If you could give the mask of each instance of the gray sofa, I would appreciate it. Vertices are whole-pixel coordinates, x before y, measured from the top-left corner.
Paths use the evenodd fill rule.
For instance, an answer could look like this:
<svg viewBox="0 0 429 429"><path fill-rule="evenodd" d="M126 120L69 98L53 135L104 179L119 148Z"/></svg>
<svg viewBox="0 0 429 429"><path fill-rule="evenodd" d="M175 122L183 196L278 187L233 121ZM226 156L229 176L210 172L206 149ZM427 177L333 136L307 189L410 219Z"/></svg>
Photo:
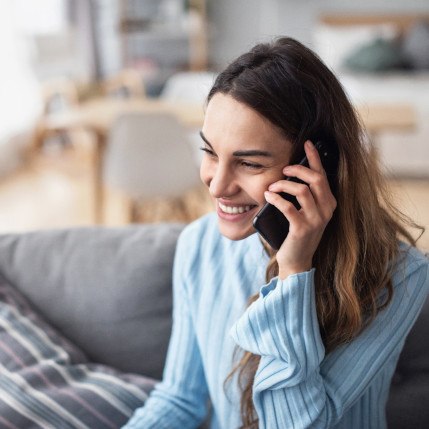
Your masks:
<svg viewBox="0 0 429 429"><path fill-rule="evenodd" d="M16 427L50 427L42 418L58 422L64 416L64 423L53 423L56 428L89 427L93 429L108 427L120 427L135 407L141 405L154 384L161 376L171 328L171 272L176 240L183 226L178 224L158 224L116 228L96 227L32 232L21 234L0 235L0 361L0 428L14 423ZM429 300L408 338L394 377L387 411L390 429L429 428ZM27 343L27 338L36 338L35 345L39 347L41 331L48 332L49 341L60 351L54 358L43 348L38 355ZM17 421L16 401L24 395L24 417ZM48 371L58 371L68 380L65 387L51 386L59 376ZM23 362L25 353L21 350L13 354L12 347L30 349L28 368ZM33 323L41 330L37 335L29 331ZM41 387L36 383L43 383L40 399L35 391ZM43 415L30 424L33 414ZM16 330L8 331L6 327L17 325ZM46 413L52 408L59 416ZM47 374L45 378L40 375L45 369ZM106 403L112 408L105 412ZM117 392L119 382L122 390Z"/></svg>

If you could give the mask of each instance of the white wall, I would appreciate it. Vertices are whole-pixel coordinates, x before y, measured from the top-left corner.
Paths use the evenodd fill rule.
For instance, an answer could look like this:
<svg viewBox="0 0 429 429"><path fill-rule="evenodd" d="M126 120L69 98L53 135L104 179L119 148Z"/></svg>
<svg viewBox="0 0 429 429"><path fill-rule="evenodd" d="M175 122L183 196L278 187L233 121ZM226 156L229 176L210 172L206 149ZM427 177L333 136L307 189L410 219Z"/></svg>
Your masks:
<svg viewBox="0 0 429 429"><path fill-rule="evenodd" d="M238 55L251 47L257 42L278 35L289 35L312 47L312 30L319 14L328 12L385 13L429 13L429 0L423 0L300 0L208 0L209 15L215 29L210 47L210 59L213 64L221 68Z"/></svg>
<svg viewBox="0 0 429 429"><path fill-rule="evenodd" d="M9 172L20 163L23 140L19 137L30 131L34 125L35 121L41 110L41 96L36 79L29 66L30 56L31 51L25 38L18 29L12 1L1 0L0 5L0 58L2 58L2 64L0 70L0 176Z"/></svg>
<svg viewBox="0 0 429 429"><path fill-rule="evenodd" d="M402 13L419 14L429 14L429 0L259 0L239 0L235 1L219 0L209 1L209 15L216 30L210 46L211 63L217 68L221 69L234 58L252 47L255 43L281 35L294 37L313 49L317 49L313 38L313 31L320 15L325 13L376 14ZM406 176L428 177L429 168L429 148L427 144L429 137L429 126L427 122L429 107L426 94L429 87L429 75L422 76L419 81L406 75L388 79L375 75L366 79L358 76L346 83L343 76L339 76L351 96L354 92L353 102L366 103L409 103L416 111L418 125L415 131L398 132L394 131L381 133L374 143L378 147L381 161L391 173Z"/></svg>

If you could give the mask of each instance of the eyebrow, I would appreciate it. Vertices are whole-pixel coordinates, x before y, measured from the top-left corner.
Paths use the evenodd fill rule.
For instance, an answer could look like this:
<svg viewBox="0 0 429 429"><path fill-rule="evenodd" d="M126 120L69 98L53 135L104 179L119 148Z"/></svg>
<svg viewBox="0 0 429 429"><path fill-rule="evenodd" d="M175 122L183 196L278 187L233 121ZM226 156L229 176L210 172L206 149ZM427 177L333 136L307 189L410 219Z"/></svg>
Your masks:
<svg viewBox="0 0 429 429"><path fill-rule="evenodd" d="M240 157L273 157L273 154L267 151L257 150L239 150L241 151L237 151L233 152L233 156ZM213 149L213 147L204 135L202 131L200 131L199 134L203 141L212 149Z"/></svg>

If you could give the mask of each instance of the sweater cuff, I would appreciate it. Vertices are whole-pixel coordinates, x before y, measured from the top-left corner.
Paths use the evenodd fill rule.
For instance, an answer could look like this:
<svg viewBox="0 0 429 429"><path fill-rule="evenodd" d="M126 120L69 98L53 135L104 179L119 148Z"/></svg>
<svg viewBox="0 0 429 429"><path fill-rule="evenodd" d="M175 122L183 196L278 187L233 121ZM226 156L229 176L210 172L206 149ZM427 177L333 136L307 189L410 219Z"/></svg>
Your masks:
<svg viewBox="0 0 429 429"><path fill-rule="evenodd" d="M260 296L244 313L232 327L230 333L237 344L245 350L261 356L268 356L289 363L295 362L301 365L304 361L312 367L319 365L324 356L324 348L320 333L316 310L314 283L315 268L310 271L291 275L283 280L275 278L260 289Z"/></svg>

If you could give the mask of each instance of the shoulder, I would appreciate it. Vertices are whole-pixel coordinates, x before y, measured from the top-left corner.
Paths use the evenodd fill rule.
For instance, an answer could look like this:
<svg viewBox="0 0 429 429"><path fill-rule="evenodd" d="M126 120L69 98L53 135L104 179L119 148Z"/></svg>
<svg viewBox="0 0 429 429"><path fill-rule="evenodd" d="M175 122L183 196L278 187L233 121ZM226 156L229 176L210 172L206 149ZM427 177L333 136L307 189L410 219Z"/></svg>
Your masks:
<svg viewBox="0 0 429 429"><path fill-rule="evenodd" d="M427 295L429 292L429 260L427 255L423 254L420 250L405 243L401 242L399 244L399 250L393 271L393 283L394 287L404 284L417 289L423 294Z"/></svg>
<svg viewBox="0 0 429 429"><path fill-rule="evenodd" d="M184 228L179 237L176 249L176 264L189 267L194 265L201 264L204 260L209 258L208 255L213 253L213 249L219 248L218 247L223 238L219 231L215 214L210 213L189 224Z"/></svg>
<svg viewBox="0 0 429 429"><path fill-rule="evenodd" d="M420 269L429 268L429 261L428 254L424 254L418 249L407 244L403 242L399 242L399 250L397 259L396 264L396 270L400 272L401 271L407 275L411 274L415 271Z"/></svg>
<svg viewBox="0 0 429 429"><path fill-rule="evenodd" d="M198 248L201 250L202 246L209 242L220 240L221 236L217 224L217 220L214 213L210 213L187 225L180 234L177 247L179 252L188 252L192 249Z"/></svg>

